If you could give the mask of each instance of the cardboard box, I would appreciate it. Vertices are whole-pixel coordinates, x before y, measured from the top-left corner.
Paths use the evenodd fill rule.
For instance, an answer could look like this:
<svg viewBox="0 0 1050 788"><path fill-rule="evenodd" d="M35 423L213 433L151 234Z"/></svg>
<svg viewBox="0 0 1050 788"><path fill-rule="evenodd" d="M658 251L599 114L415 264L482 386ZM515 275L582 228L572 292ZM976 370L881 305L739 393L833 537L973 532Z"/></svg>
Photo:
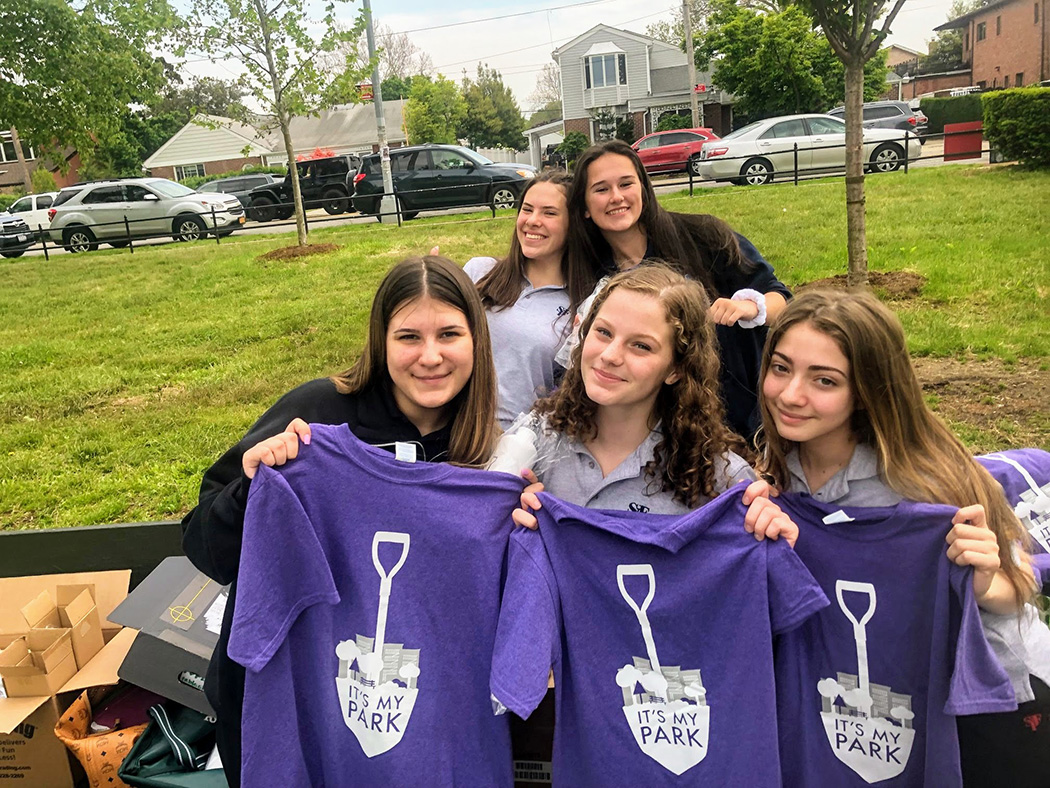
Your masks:
<svg viewBox="0 0 1050 788"><path fill-rule="evenodd" d="M70 629L72 646L78 669L84 667L104 647L104 639L97 607L94 600L92 587L84 585L64 585L57 588L57 605L62 626Z"/></svg>
<svg viewBox="0 0 1050 788"><path fill-rule="evenodd" d="M119 676L125 680L208 715L214 714L203 692L204 680L210 658L218 639L218 624L221 620L221 608L225 600L226 589L197 570L185 556L167 557L110 616L112 620L140 630L139 636L120 668Z"/></svg>
<svg viewBox="0 0 1050 788"><path fill-rule="evenodd" d="M0 653L0 678L3 682L7 697L54 696L75 675L76 669L69 629L37 629L31 631L24 637L16 639Z"/></svg>
<svg viewBox="0 0 1050 788"><path fill-rule="evenodd" d="M52 692L55 681L44 681L42 694L24 697L0 697L0 785L46 786L50 788L73 788L73 774L67 750L53 734L62 703L70 703L74 694L91 687L115 684L118 680L117 670L133 644L136 633L109 622L106 618L127 594L130 570L117 571L0 579L0 646L5 661L16 664L3 667L31 667L37 674L58 675L55 671L67 670L71 661L74 667L71 677ZM52 600L58 599L58 587L64 585L92 585L105 645L82 669L76 671L71 634L67 629L56 627L30 630L22 610L28 606L31 615L37 608L33 605L45 591Z"/></svg>

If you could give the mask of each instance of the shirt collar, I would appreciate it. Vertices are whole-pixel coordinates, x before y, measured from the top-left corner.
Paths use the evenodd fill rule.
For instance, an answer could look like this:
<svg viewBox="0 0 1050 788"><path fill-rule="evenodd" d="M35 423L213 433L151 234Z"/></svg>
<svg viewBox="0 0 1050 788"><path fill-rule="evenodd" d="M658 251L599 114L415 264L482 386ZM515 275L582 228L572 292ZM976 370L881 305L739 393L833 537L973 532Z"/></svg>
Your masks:
<svg viewBox="0 0 1050 788"><path fill-rule="evenodd" d="M831 477L820 489L822 499L830 501L839 500L847 495L850 482L864 480L878 477L878 461L876 453L872 447L866 444L857 444L847 465ZM786 456L786 463L791 479L790 489L812 495L800 459L798 448L794 446Z"/></svg>
<svg viewBox="0 0 1050 788"><path fill-rule="evenodd" d="M624 479L639 477L648 463L655 459L655 450L658 444L662 441L663 437L659 423L635 450L617 466L612 473L603 480L603 485ZM571 439L570 446L577 455L582 456L597 463L593 456L583 444L575 439Z"/></svg>

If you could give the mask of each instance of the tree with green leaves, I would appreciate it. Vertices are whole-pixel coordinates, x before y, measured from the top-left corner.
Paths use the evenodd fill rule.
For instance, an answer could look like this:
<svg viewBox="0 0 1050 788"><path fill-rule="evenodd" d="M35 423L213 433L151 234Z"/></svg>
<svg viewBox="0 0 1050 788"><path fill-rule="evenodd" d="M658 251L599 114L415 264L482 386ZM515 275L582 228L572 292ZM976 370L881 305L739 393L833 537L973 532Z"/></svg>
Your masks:
<svg viewBox="0 0 1050 788"><path fill-rule="evenodd" d="M571 166L578 156L591 145L586 135L580 132L574 131L565 135L562 141L557 147L557 151L565 157L567 163Z"/></svg>
<svg viewBox="0 0 1050 788"><path fill-rule="evenodd" d="M457 131L466 113L466 107L462 94L455 83L439 74L436 79L426 76L418 76L413 78L408 100L404 107L404 117L408 139L411 144L434 143L453 144L457 142Z"/></svg>
<svg viewBox="0 0 1050 788"><path fill-rule="evenodd" d="M696 38L696 54L699 68L713 66L712 81L738 97L735 111L753 120L779 115L826 111L841 103L845 84L845 70L823 34L814 28L814 19L796 5L775 13L761 13L741 7L729 0L715 0L706 32ZM864 73L864 94L873 100L885 90L885 54L870 61Z"/></svg>
<svg viewBox="0 0 1050 788"><path fill-rule="evenodd" d="M466 110L458 129L458 135L466 140L472 148L485 147L524 150L528 142L523 135L525 123L512 92L503 82L501 74L497 70L478 63L476 79L472 80L464 75L462 86L462 92Z"/></svg>
<svg viewBox="0 0 1050 788"><path fill-rule="evenodd" d="M660 118L655 129L658 132L673 130L690 128L692 124L692 120L689 116L672 113L665 113Z"/></svg>
<svg viewBox="0 0 1050 788"><path fill-rule="evenodd" d="M878 55L905 0L895 0L889 7L887 0L805 0L821 27L835 53L845 65L846 187L848 270L848 286L852 288L867 287L868 283L863 147L862 107L864 102L865 66Z"/></svg>
<svg viewBox="0 0 1050 788"><path fill-rule="evenodd" d="M307 244L307 230L290 126L292 118L316 113L327 106L334 93L350 94L350 88L367 75L348 60L345 69L334 71L324 66L323 58L345 42L358 40L366 25L362 14L353 26L347 26L337 21L337 9L346 6L350 0L327 0L321 18L313 18L312 11L317 7L304 0L191 0L186 46L199 48L210 55L233 58L245 69L238 84L272 117L283 138L294 200L298 245Z"/></svg>
<svg viewBox="0 0 1050 788"><path fill-rule="evenodd" d="M928 54L919 58L918 73L934 73L956 69L963 67L963 31L959 27L938 32L934 39L928 41ZM948 20L956 19L983 6L983 0L954 0L947 16Z"/></svg>
<svg viewBox="0 0 1050 788"><path fill-rule="evenodd" d="M97 141L114 133L131 104L152 101L163 79L163 66L150 52L178 27L178 19L165 0L82 0L72 3L65 0L11 0L0 4L0 128L14 131L16 153L23 162L23 148L33 147L41 158L70 146L77 149L85 161L90 161ZM31 187L28 170L23 166L25 182ZM66 162L63 156L55 156L55 161Z"/></svg>

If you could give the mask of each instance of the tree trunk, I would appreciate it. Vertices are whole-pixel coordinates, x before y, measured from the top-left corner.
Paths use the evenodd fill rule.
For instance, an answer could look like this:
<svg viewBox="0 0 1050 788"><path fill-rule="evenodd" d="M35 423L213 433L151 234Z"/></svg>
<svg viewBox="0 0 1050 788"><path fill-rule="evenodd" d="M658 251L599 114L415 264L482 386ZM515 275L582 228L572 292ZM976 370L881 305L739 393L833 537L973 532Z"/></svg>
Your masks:
<svg viewBox="0 0 1050 788"><path fill-rule="evenodd" d="M16 156L22 171L22 175L25 191L28 194L33 192L33 188L30 171L26 161L20 139L16 128L12 126L9 130L12 138L12 141Z"/></svg>
<svg viewBox="0 0 1050 788"><path fill-rule="evenodd" d="M305 207L303 203L300 187L299 176L293 145L290 133L290 118L287 113L281 112L278 117L288 159L289 165L289 176L291 180L292 186L298 243L299 246L307 246L307 230L305 220Z"/></svg>
<svg viewBox="0 0 1050 788"><path fill-rule="evenodd" d="M865 186L864 179L862 107L863 103L864 63L860 55L852 55L845 65L846 183L848 270L847 284L850 289L866 288L868 284L868 266L866 241Z"/></svg>

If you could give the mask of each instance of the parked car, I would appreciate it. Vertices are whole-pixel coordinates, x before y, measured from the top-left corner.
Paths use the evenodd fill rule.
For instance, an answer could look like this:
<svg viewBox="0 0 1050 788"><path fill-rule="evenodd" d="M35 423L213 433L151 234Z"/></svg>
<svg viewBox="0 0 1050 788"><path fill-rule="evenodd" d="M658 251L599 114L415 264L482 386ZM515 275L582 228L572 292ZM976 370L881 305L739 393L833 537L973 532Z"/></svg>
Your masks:
<svg viewBox="0 0 1050 788"><path fill-rule="evenodd" d="M266 173L252 173L239 176L221 178L201 184L196 191L205 194L215 193L226 194L236 197L246 209L251 206L250 192L256 188L280 183L284 178Z"/></svg>
<svg viewBox="0 0 1050 788"><path fill-rule="evenodd" d="M20 198L7 209L10 214L16 215L23 219L30 228L35 238L39 238L46 232L50 221L48 217L48 211L59 192L46 192L38 194L31 194Z"/></svg>
<svg viewBox="0 0 1050 788"><path fill-rule="evenodd" d="M353 193L353 177L360 165L361 158L352 154L297 162L300 190L306 208L322 207L328 214L335 215L345 212L350 206L350 198ZM287 177L277 182L256 187L250 193L250 217L260 222L289 219L295 211L291 177Z"/></svg>
<svg viewBox="0 0 1050 788"><path fill-rule="evenodd" d="M459 206L490 205L497 209L513 208L528 181L535 177L536 169L530 165L511 163L496 163L474 151L461 146L427 144L391 150L391 171L394 190L404 216L412 219L420 210L435 210ZM354 180L355 189L354 208L361 213L378 214L383 190L383 184L379 153L363 157L360 170Z"/></svg>
<svg viewBox="0 0 1050 788"><path fill-rule="evenodd" d="M911 107L907 101L886 101L870 102L863 104L862 110L863 128L884 128L905 130L919 134L925 132L928 124L928 118L920 111ZM828 111L830 115L845 120L845 108L840 106Z"/></svg>
<svg viewBox="0 0 1050 788"><path fill-rule="evenodd" d="M33 235L28 225L20 216L16 216L4 211L0 211L0 256L7 258L13 258L21 256L33 243Z"/></svg>
<svg viewBox="0 0 1050 788"><path fill-rule="evenodd" d="M186 241L196 240L210 233L228 235L245 222L244 209L235 197L224 195L204 195L176 182L161 178L129 178L80 184L61 190L49 212L51 219L49 234L52 241L63 245L71 252L94 251L101 240L115 247L127 246L129 232L132 239L171 235L175 240Z"/></svg>
<svg viewBox="0 0 1050 788"><path fill-rule="evenodd" d="M699 175L700 149L704 142L719 138L710 128L692 128L652 133L637 140L632 146L638 154L647 172L651 174L692 170L695 175Z"/></svg>
<svg viewBox="0 0 1050 788"><path fill-rule="evenodd" d="M809 114L776 117L754 122L735 131L719 140L705 143L701 150L700 175L706 179L756 185L770 183L778 173L792 174L795 166L795 146L798 145L798 170L803 173L842 171L845 166L845 124L841 119L822 114ZM874 172L890 172L899 169L905 158L905 136L902 131L890 129L863 129L863 155L868 170ZM916 135L908 135L907 151L908 158L919 158L922 147Z"/></svg>

